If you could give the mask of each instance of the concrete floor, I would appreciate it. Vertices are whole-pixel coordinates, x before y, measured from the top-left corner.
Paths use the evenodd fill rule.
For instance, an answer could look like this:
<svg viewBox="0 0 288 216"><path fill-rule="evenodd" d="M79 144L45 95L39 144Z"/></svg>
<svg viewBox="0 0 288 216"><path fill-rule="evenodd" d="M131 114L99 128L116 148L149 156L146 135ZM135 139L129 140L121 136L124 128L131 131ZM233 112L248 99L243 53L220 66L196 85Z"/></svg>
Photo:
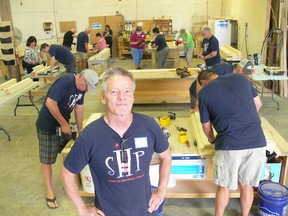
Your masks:
<svg viewBox="0 0 288 216"><path fill-rule="evenodd" d="M13 115L13 111L16 101L0 108L0 123L10 134L12 140L9 142L3 131L0 131L0 189L1 193L0 204L0 215L7 216L26 216L51 215L68 216L78 215L65 193L59 179L60 170L63 161L60 154L57 161L53 168L53 183L58 202L60 207L54 210L48 209L45 202L45 189L40 170L40 166L38 156L38 142L36 134L35 123L38 115L34 107L19 107L16 118ZM167 199L163 211L165 216L187 215L196 216L212 216L214 213L214 199ZM288 139L287 127L288 105L288 100L275 96L280 103L280 109L278 112L274 103L265 103L259 114L265 117L287 141ZM178 116L189 117L189 104L173 105L167 105L141 105L134 106L134 111L140 112L149 111L151 115L156 117L169 111L174 111ZM104 108L99 99L99 95L93 96L87 94L85 97L85 118L89 117L92 112L103 112ZM240 213L239 199L231 199L225 213L225 216L233 216ZM127 69L134 69L132 59L120 60L115 59L111 65L121 66ZM35 103L39 109L43 102L43 98L39 97L35 97ZM257 215L257 200L255 200L255 204L252 209L250 215ZM151 68L151 64L149 60L144 60L143 63L144 68ZM87 204L93 202L93 198L83 198ZM0 74L0 83L5 82L4 78ZM200 62L193 59L193 66ZM181 65L185 66L184 59Z"/></svg>

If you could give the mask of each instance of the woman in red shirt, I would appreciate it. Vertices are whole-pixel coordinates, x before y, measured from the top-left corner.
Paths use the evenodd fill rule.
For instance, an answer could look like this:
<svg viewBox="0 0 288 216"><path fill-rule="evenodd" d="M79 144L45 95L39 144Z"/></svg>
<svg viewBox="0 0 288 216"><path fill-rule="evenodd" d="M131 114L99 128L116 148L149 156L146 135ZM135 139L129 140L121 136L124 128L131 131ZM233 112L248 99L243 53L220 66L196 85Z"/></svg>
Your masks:
<svg viewBox="0 0 288 216"><path fill-rule="evenodd" d="M141 26L137 26L136 28L136 32L135 30L130 37L130 46L133 59L135 66L136 69L142 69L140 65L143 55L145 44L146 35L144 33Z"/></svg>

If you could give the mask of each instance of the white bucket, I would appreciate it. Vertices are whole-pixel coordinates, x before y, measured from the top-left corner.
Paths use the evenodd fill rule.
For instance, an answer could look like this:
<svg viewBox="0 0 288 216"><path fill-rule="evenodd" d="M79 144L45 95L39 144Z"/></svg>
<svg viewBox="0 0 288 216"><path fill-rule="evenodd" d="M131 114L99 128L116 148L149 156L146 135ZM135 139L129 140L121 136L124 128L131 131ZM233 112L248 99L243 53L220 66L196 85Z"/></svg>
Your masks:
<svg viewBox="0 0 288 216"><path fill-rule="evenodd" d="M89 193L93 193L95 192L94 190L94 186L92 177L89 166L87 164L80 173L81 181L82 182L82 186L85 192Z"/></svg>

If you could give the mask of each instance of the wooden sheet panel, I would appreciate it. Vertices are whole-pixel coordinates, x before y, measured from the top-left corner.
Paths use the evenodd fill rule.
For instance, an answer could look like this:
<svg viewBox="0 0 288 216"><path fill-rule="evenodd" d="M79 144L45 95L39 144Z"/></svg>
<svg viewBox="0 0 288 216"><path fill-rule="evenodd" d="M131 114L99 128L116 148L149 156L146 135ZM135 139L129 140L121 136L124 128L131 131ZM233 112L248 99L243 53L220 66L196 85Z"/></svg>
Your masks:
<svg viewBox="0 0 288 216"><path fill-rule="evenodd" d="M135 22L135 26L138 26L139 23L143 23L142 28L142 29L144 32L148 32L152 33L153 21L154 20L134 20L131 22Z"/></svg>
<svg viewBox="0 0 288 216"><path fill-rule="evenodd" d="M113 31L113 36L112 53L113 57L117 57L119 56L118 47L118 37L119 27L120 23L124 21L122 16L106 16L105 19L105 23L109 25L110 25L110 27Z"/></svg>
<svg viewBox="0 0 288 216"><path fill-rule="evenodd" d="M101 35L102 35L105 28L105 17L103 16L96 16L94 17L89 17L89 27L91 28L90 39L89 43L92 44L96 42L96 33L101 33ZM101 28L97 29L93 29L93 25L95 25L97 23L101 24Z"/></svg>
<svg viewBox="0 0 288 216"><path fill-rule="evenodd" d="M149 103L189 103L190 101L189 88L191 84L191 80L180 79L176 80L176 79L171 80L163 79L157 80L136 80L135 102L136 104Z"/></svg>
<svg viewBox="0 0 288 216"><path fill-rule="evenodd" d="M61 21L59 22L60 28L60 33L65 33L73 28L77 29L76 22L77 21Z"/></svg>

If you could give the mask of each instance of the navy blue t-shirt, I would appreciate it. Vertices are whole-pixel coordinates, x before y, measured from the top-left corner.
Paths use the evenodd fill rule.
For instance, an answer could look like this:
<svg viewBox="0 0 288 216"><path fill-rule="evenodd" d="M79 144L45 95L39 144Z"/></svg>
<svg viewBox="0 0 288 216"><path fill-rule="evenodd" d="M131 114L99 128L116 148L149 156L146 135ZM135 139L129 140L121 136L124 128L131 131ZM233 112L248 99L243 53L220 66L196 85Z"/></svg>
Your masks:
<svg viewBox="0 0 288 216"><path fill-rule="evenodd" d="M57 102L60 112L67 122L68 122L70 118L70 114L73 110L76 104L82 105L84 102L84 96L85 92L81 91L76 88L75 81L75 76L72 74L65 74L55 81L48 91L47 95L39 114L38 118L36 122L36 127L41 130L51 133L55 133L55 128L59 125L58 121L54 118L48 109L45 103L46 103L47 97Z"/></svg>
<svg viewBox="0 0 288 216"><path fill-rule="evenodd" d="M86 126L76 141L64 162L64 166L72 173L77 174L83 169L86 164L89 164L95 189L95 206L103 211L107 215L119 216L128 215L142 216L147 215L149 200L151 196L151 188L149 174L149 166L153 152L161 153L168 149L168 142L161 129L153 118L141 114L133 113L133 120L131 125L121 138L105 121L103 117L93 122ZM121 143L127 139L124 145L125 164L128 168L124 168L121 160L122 156L122 152Z"/></svg>
<svg viewBox="0 0 288 216"><path fill-rule="evenodd" d="M213 34L210 39L206 39L206 37L203 41L202 47L203 49L203 55L205 56L209 54L214 51L217 51L217 55L212 58L205 60L206 66L208 66L210 67L220 63L220 60L219 43L217 39Z"/></svg>
<svg viewBox="0 0 288 216"><path fill-rule="evenodd" d="M52 44L49 49L49 54L50 52L51 57L55 57L56 60L65 65L68 64L74 60L75 60L75 58L71 52L65 47L60 45Z"/></svg>
<svg viewBox="0 0 288 216"><path fill-rule="evenodd" d="M157 49L158 53L160 51L166 47L167 47L167 44L165 38L162 34L158 34L156 38L155 39L155 45L158 46Z"/></svg>
<svg viewBox="0 0 288 216"><path fill-rule="evenodd" d="M221 63L216 65L211 68L216 74L220 75L224 75L228 74L233 73L233 66L230 64ZM193 97L197 98L196 91L196 86L197 78L191 85L189 89L190 93Z"/></svg>
<svg viewBox="0 0 288 216"><path fill-rule="evenodd" d="M89 43L89 39L88 35L84 32L80 32L77 37L77 43L76 50L80 52L87 52L86 48L85 47L85 42L88 43Z"/></svg>
<svg viewBox="0 0 288 216"><path fill-rule="evenodd" d="M215 150L238 150L262 147L266 146L266 142L261 125L260 119L255 106L254 99L257 95L257 93L249 81L244 75L235 73L224 76L221 76L205 85L200 91L198 95L199 97L199 102L201 123L205 123L210 120L217 133Z"/></svg>

